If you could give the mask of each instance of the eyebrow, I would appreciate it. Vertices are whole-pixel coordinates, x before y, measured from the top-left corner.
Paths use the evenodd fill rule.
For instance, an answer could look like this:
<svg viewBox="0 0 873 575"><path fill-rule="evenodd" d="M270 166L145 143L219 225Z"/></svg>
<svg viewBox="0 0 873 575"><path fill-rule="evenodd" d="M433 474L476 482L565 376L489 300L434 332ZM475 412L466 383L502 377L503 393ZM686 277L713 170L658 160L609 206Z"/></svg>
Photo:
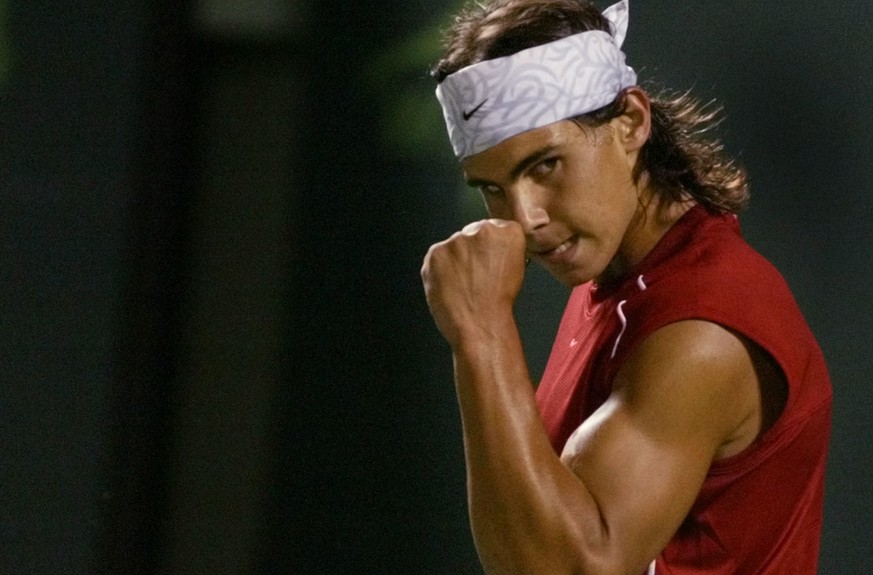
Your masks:
<svg viewBox="0 0 873 575"><path fill-rule="evenodd" d="M514 182L529 168L553 153L559 147L556 145L549 145L531 153L516 164L510 172L510 181ZM487 180L474 178L466 181L467 185L471 187L478 187L486 185L492 185L495 183Z"/></svg>

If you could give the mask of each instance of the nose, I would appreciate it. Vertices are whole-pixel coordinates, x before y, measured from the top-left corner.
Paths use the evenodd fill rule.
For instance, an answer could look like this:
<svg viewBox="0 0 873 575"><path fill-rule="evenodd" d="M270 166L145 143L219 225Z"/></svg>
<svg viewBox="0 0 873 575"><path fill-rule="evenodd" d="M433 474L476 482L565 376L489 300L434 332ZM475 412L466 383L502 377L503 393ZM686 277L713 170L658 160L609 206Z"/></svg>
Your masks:
<svg viewBox="0 0 873 575"><path fill-rule="evenodd" d="M532 187L517 192L513 201L512 209L513 213L513 219L521 225L525 233L530 233L548 224L549 222L549 216L542 195Z"/></svg>

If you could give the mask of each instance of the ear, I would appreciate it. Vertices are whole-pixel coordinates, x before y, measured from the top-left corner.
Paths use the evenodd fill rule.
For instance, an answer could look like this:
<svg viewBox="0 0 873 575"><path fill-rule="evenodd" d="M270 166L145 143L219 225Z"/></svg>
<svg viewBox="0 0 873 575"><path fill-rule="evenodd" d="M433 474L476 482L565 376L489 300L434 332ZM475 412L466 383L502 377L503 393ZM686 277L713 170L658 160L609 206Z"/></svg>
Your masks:
<svg viewBox="0 0 873 575"><path fill-rule="evenodd" d="M625 93L625 112L614 120L618 135L626 151L634 156L648 140L651 132L651 113L650 100L646 92L641 88L634 86L627 89Z"/></svg>

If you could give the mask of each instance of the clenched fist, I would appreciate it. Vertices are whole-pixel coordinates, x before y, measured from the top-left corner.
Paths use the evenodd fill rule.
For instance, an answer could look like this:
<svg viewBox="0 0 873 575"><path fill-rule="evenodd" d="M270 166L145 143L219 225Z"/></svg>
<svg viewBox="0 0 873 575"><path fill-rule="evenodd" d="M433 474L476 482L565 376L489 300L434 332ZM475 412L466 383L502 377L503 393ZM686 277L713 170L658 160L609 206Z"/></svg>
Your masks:
<svg viewBox="0 0 873 575"><path fill-rule="evenodd" d="M488 334L501 322L512 316L512 310L524 278L526 240L521 226L513 221L490 219L471 223L448 239L432 246L427 253L421 272L428 304L438 328L453 348L459 346L465 338Z"/></svg>

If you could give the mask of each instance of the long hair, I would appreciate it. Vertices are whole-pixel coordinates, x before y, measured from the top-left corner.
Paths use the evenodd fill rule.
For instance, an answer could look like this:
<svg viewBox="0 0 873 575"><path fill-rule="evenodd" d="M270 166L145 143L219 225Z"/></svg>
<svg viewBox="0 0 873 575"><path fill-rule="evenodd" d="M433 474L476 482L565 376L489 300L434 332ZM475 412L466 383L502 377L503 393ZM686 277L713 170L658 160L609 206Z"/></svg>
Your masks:
<svg viewBox="0 0 873 575"><path fill-rule="evenodd" d="M748 205L749 191L746 173L725 151L714 133L721 120L722 109L712 104L702 104L687 92L680 93L659 89L650 91L652 125L650 137L643 147L634 175L638 179L643 172L647 174L655 191L673 202L691 198L711 211L737 213ZM450 74L477 62L510 55L522 50L590 30L610 31L610 23L586 0L492 0L470 3L457 15L445 38L444 55L430 71L435 80L440 83ZM610 104L598 110L570 119L585 127L598 127L625 112L626 100L623 92Z"/></svg>

